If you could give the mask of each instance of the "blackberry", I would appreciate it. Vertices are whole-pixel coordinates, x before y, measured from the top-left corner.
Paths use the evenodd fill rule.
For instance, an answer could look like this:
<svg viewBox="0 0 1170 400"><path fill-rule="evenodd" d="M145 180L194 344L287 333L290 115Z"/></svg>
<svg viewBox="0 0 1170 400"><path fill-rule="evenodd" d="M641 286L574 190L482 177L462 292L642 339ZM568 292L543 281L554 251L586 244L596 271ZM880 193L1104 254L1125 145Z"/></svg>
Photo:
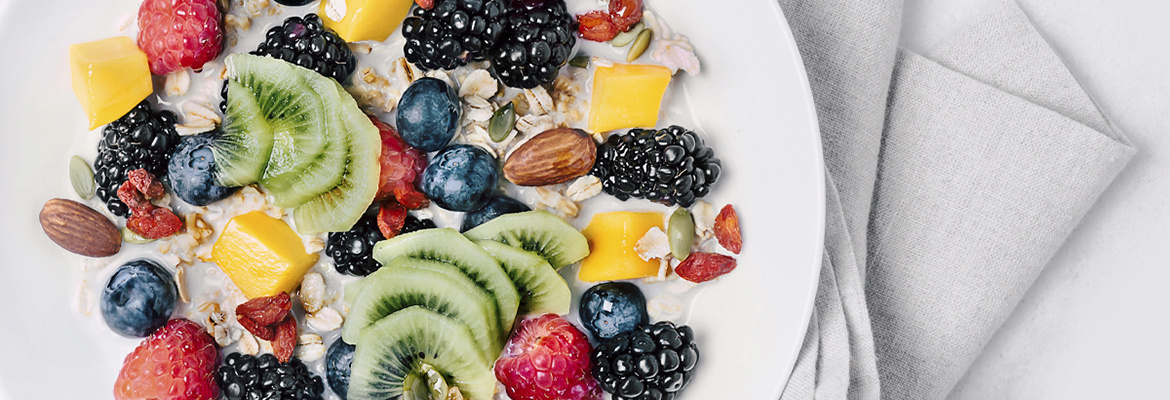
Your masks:
<svg viewBox="0 0 1170 400"><path fill-rule="evenodd" d="M556 77L560 69L568 60L576 41L575 30L575 18L568 12L563 0L510 0L512 7L505 26L505 31L491 55L491 73L505 85L510 87L530 89L543 84L551 83Z"/></svg>
<svg viewBox="0 0 1170 400"><path fill-rule="evenodd" d="M361 276L369 275L382 266L372 256L373 246L385 238L378 227L376 212L364 216L347 232L334 232L329 234L326 248L326 254L333 258L336 270L340 273ZM413 216L407 215L400 235L422 229L433 228L437 226L430 219L420 220Z"/></svg>
<svg viewBox="0 0 1170 400"><path fill-rule="evenodd" d="M268 30L265 39L252 54L269 56L286 61L317 72L324 76L333 78L343 84L354 71L357 65L356 59L344 40L331 30L324 27L318 15L311 13L303 17L293 16L286 19L281 26L274 27Z"/></svg>
<svg viewBox="0 0 1170 400"><path fill-rule="evenodd" d="M117 191L127 179L127 172L139 169L145 169L159 179L165 179L170 155L180 140L174 126L178 118L173 112L165 110L156 112L148 102L143 101L125 115L107 125L103 130L103 137L98 146L99 152L94 164L95 173L96 193L114 216L129 217L129 209L117 196Z"/></svg>
<svg viewBox="0 0 1170 400"><path fill-rule="evenodd" d="M406 40L404 51L407 60L423 69L437 69L450 70L474 61L484 61L494 47L504 30L503 18L506 11L505 0L439 0L430 11L417 6L413 11L412 16L405 19L402 25L402 32Z"/></svg>
<svg viewBox="0 0 1170 400"><path fill-rule="evenodd" d="M672 400L691 380L694 368L699 358L698 348L694 341L692 328L685 326L676 327L673 323L664 321L615 336L596 347L592 353L593 367L592 374L602 389L612 394L614 399L647 399Z"/></svg>
<svg viewBox="0 0 1170 400"><path fill-rule="evenodd" d="M318 400L323 399L324 385L322 378L311 373L303 362L295 357L286 363L280 363L273 354L265 354L258 357L239 353L231 353L225 358L224 362L216 371L216 380L226 400L255 399L309 399Z"/></svg>
<svg viewBox="0 0 1170 400"><path fill-rule="evenodd" d="M678 204L683 207L689 207L698 199L708 194L711 187L721 175L722 163L694 132L678 126L658 130L632 129L624 135L611 135L598 149L597 159L590 174L601 179L603 191L624 201L632 197L646 199L668 205Z"/></svg>

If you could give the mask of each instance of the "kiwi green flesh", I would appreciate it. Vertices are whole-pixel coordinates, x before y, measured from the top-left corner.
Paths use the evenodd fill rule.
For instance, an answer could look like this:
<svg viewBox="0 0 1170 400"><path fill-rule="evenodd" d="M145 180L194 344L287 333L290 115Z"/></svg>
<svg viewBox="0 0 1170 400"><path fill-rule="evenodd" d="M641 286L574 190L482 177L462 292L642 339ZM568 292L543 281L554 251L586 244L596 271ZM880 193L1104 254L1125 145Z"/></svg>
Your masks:
<svg viewBox="0 0 1170 400"><path fill-rule="evenodd" d="M576 228L545 210L537 210L503 215L483 224L464 233L468 238L475 240L491 240L501 242L517 248L535 253L547 260L556 269L579 261L589 254L588 240Z"/></svg>
<svg viewBox="0 0 1170 400"><path fill-rule="evenodd" d="M262 116L259 105L251 91L237 82L229 81L228 90L227 110L222 131L213 141L211 147L217 168L216 180L218 184L228 187L244 186L255 182L259 179L267 165L273 145L274 138L270 125Z"/></svg>
<svg viewBox="0 0 1170 400"><path fill-rule="evenodd" d="M454 266L439 262L406 258L398 258L362 280L368 280L348 313L343 332L343 339L349 343L357 343L364 329L387 315L412 306L420 306L456 319L469 326L485 359L495 359L502 348L503 338L498 329L498 318L494 299Z"/></svg>
<svg viewBox="0 0 1170 400"><path fill-rule="evenodd" d="M294 208L337 186L344 174L349 148L349 135L345 130L347 118L367 118L361 111L343 107L340 92L345 92L335 80L320 75L313 71L297 67L297 72L320 97L325 108L326 125L323 133L326 138L326 145L321 155L307 164L296 174L284 174L266 178L261 181L277 206Z"/></svg>
<svg viewBox="0 0 1170 400"><path fill-rule="evenodd" d="M520 295L519 315L554 313L560 315L564 315L570 313L571 292L566 282L546 260L534 253L518 249L502 243L489 240L480 240L475 242L499 261L512 280Z"/></svg>
<svg viewBox="0 0 1170 400"><path fill-rule="evenodd" d="M443 262L456 266L481 287L487 290L497 301L501 333L508 334L517 315L519 300L519 295L512 281L496 259L455 230L450 228L439 228L416 231L377 243L373 251L374 259L386 266L393 258L406 257Z"/></svg>
<svg viewBox="0 0 1170 400"><path fill-rule="evenodd" d="M421 364L428 364L444 375L447 383L458 387L466 400L489 400L493 398L496 386L496 380L491 368L492 361L485 359L479 351L470 328L458 320L419 306L413 306L388 315L369 327L359 338L351 367L350 381L347 398L351 400L381 400L395 398L402 395L404 381L409 374L422 374Z"/></svg>
<svg viewBox="0 0 1170 400"><path fill-rule="evenodd" d="M265 118L273 128L274 146L266 169L261 179L261 183L286 174L298 174L325 150L327 139L325 134L327 115L320 96L303 78L302 74L298 72L299 66L273 58L243 54L232 54L225 60L229 78L252 90Z"/></svg>
<svg viewBox="0 0 1170 400"><path fill-rule="evenodd" d="M381 139L378 129L361 111L355 100L345 90L339 90L339 95L342 106L345 129L349 136L348 151L344 172L338 185L295 208L293 216L297 231L303 234L315 234L325 232L341 232L349 230L361 217L373 201L377 193L380 170Z"/></svg>

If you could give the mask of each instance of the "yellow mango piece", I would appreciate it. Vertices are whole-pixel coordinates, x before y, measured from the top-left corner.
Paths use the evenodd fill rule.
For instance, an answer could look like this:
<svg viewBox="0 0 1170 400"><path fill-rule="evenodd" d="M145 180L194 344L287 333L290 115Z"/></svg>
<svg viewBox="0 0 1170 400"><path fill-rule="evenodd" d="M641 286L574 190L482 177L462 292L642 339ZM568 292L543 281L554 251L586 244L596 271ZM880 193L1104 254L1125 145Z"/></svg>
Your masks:
<svg viewBox="0 0 1170 400"><path fill-rule="evenodd" d="M318 260L318 255L306 253L300 237L283 221L270 217L259 210L250 213L237 216L230 220L213 246L212 253L213 260L249 299L274 295L280 292L289 292L299 284L303 276Z"/></svg>
<svg viewBox="0 0 1170 400"><path fill-rule="evenodd" d="M397 29L408 14L411 7L414 3L413 0L323 0L320 7L319 14L326 27L333 30L347 42L352 42L368 40L383 41ZM331 17L339 13L345 13L341 20L335 20Z"/></svg>
<svg viewBox="0 0 1170 400"><path fill-rule="evenodd" d="M74 44L69 47L73 89L90 123L91 130L111 122L128 112L153 92L151 75L146 56L136 45L133 39L125 36L119 36L110 38L86 43Z"/></svg>
<svg viewBox="0 0 1170 400"><path fill-rule="evenodd" d="M582 233L589 240L590 254L582 260L578 276L581 280L591 282L640 278L657 275L661 263L656 259L642 260L634 248L636 243L653 227L663 228L663 215L657 212L609 212L595 215Z"/></svg>
<svg viewBox="0 0 1170 400"><path fill-rule="evenodd" d="M592 100L588 128L594 132L604 132L619 129L640 127L651 128L656 125L662 100L672 75L669 69L663 66L631 64L616 64L610 67L597 66L594 75Z"/></svg>

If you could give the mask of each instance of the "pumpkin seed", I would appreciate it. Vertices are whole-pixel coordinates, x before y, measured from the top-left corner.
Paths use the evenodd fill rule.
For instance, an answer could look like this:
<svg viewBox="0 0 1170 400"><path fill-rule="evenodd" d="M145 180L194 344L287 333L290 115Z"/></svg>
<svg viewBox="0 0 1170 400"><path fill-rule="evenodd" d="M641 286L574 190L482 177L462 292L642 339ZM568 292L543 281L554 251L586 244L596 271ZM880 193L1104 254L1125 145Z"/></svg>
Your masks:
<svg viewBox="0 0 1170 400"><path fill-rule="evenodd" d="M645 28L644 22L640 22L627 31L619 33L612 39L608 42L613 46L618 47L623 47L634 41Z"/></svg>
<svg viewBox="0 0 1170 400"><path fill-rule="evenodd" d="M679 260L684 260L690 255L695 235L695 225L691 213L684 208L680 207L670 216L668 224L668 235L671 251L674 257Z"/></svg>
<svg viewBox="0 0 1170 400"><path fill-rule="evenodd" d="M489 136L494 142L499 142L505 139L515 127L516 121L516 116L514 108L514 103L509 103L497 110L493 115L489 123Z"/></svg>
<svg viewBox="0 0 1170 400"><path fill-rule="evenodd" d="M145 244L150 243L155 241L155 239L146 238L134 232L127 227L121 227L121 234L123 242L135 244Z"/></svg>
<svg viewBox="0 0 1170 400"><path fill-rule="evenodd" d="M78 156L73 156L70 161L69 172L71 183L76 193L83 199L90 199L95 193L95 187L94 174L90 166L85 160Z"/></svg>
<svg viewBox="0 0 1170 400"><path fill-rule="evenodd" d="M637 59L647 50L654 32L650 29L644 29L637 37L631 46L628 54L626 62L631 62Z"/></svg>
<svg viewBox="0 0 1170 400"><path fill-rule="evenodd" d="M586 55L578 55L570 60L569 64L575 67L582 68L588 68L590 63L590 57Z"/></svg>

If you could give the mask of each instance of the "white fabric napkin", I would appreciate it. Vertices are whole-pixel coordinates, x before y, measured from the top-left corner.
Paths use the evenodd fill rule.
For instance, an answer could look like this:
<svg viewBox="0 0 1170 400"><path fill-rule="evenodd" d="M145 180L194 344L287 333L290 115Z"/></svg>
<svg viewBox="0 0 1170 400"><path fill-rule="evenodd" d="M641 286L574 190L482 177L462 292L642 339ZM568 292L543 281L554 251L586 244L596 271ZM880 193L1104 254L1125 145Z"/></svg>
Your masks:
<svg viewBox="0 0 1170 400"><path fill-rule="evenodd" d="M902 7L900 0L780 0L805 60L820 119L828 175L826 249L815 309L805 342L783 398L932 399L944 398L1019 301L1046 263L1132 156L1136 150L1095 105L1057 55L1011 1L1001 0L934 52L924 56L896 48Z"/></svg>

